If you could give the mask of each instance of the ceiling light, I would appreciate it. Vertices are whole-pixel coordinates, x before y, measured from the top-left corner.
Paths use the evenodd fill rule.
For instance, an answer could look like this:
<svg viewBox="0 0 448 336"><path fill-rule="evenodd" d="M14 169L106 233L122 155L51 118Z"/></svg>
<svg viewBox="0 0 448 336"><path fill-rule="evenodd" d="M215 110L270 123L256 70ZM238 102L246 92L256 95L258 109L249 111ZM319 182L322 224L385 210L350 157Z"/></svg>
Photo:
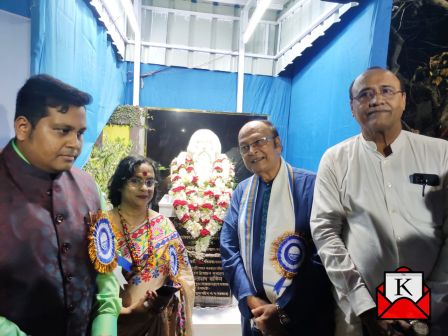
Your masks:
<svg viewBox="0 0 448 336"><path fill-rule="evenodd" d="M243 41L245 44L248 42L252 35L259 22L265 13L271 2L271 0L259 0L255 9L250 19L246 29L243 35Z"/></svg>

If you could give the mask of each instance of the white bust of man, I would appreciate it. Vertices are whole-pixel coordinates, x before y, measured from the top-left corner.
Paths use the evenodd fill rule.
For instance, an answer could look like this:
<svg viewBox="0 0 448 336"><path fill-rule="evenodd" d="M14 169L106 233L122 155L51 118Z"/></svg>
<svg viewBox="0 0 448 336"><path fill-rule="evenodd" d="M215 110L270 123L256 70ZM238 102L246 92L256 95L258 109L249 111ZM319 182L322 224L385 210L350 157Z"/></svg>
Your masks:
<svg viewBox="0 0 448 336"><path fill-rule="evenodd" d="M204 181L210 178L212 171L214 162L221 153L221 144L217 135L209 129L199 129L191 137L187 148L187 152L193 160L195 172L198 176L199 181Z"/></svg>

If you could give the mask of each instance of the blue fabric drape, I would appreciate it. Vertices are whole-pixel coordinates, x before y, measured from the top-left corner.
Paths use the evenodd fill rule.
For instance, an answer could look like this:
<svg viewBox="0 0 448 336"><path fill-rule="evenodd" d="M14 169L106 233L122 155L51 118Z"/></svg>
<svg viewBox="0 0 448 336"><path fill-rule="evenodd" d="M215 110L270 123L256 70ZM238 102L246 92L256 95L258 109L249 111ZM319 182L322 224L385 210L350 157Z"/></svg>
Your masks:
<svg viewBox="0 0 448 336"><path fill-rule="evenodd" d="M287 160L293 165L316 171L320 160L324 151L331 146L349 137L359 133L359 128L350 111L348 89L350 84L354 78L370 66L386 66L389 29L390 31L391 0L373 0L360 2L360 6L351 10L343 17L343 21L332 30L328 31L325 37L313 47L314 52L298 59L295 63L295 71L292 79L291 98L291 105L288 129L288 145L286 153Z"/></svg>
<svg viewBox="0 0 448 336"><path fill-rule="evenodd" d="M268 115L268 119L273 122L277 129L281 138L283 147L284 154L288 146L287 140L289 116L290 111L291 79L286 77L271 77L251 75L245 75L244 96L244 111L256 112Z"/></svg>
<svg viewBox="0 0 448 336"><path fill-rule="evenodd" d="M217 71L202 70L146 64L141 64L141 73L144 77L144 84L140 94L140 106L146 106L168 108L197 109L202 110L224 112L234 112L236 108L237 74ZM269 115L271 119L276 125L282 138L286 140L286 136L290 99L291 82L289 78L251 75L245 75L243 111L249 113ZM132 104L132 83L129 83L127 89L127 103ZM129 71L132 71L133 64L129 62Z"/></svg>
<svg viewBox="0 0 448 336"><path fill-rule="evenodd" d="M126 84L126 63L117 61L116 53L107 37L106 30L100 26L89 5L83 0L41 0L32 2L31 13L31 70L32 74L46 73L56 77L92 95L94 102L87 107L87 131L84 136L84 149L75 164L82 167L87 160L93 145L116 106L124 103L124 96Z"/></svg>
<svg viewBox="0 0 448 336"><path fill-rule="evenodd" d="M32 0L4 0L0 1L0 10L2 10L26 17L30 18L30 1Z"/></svg>

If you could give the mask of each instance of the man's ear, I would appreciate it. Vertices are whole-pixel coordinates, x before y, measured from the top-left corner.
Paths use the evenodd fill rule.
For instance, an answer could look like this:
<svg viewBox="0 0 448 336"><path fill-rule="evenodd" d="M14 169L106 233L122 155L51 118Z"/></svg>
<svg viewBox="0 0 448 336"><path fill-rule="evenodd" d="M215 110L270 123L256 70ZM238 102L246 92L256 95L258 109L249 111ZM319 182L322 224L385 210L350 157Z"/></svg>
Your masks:
<svg viewBox="0 0 448 336"><path fill-rule="evenodd" d="M406 92L403 92L402 95L401 99L402 109L402 116L406 108Z"/></svg>
<svg viewBox="0 0 448 336"><path fill-rule="evenodd" d="M281 153L283 148L282 147L281 141L279 136L278 136L274 138L274 146L277 150L278 148L280 153Z"/></svg>
<svg viewBox="0 0 448 336"><path fill-rule="evenodd" d="M27 118L23 116L19 116L15 121L14 124L16 139L20 141L23 141L27 139L31 133L33 128L31 124Z"/></svg>
<svg viewBox="0 0 448 336"><path fill-rule="evenodd" d="M353 108L353 99L350 99L350 103L349 101L351 111L352 113L352 117L356 117L355 116Z"/></svg>

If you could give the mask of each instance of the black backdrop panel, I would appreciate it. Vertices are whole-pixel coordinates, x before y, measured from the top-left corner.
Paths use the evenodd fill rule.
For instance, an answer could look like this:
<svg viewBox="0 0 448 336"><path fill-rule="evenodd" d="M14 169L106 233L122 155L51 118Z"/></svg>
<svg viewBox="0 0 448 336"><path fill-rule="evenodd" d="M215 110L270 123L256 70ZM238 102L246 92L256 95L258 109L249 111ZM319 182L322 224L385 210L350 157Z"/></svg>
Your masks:
<svg viewBox="0 0 448 336"><path fill-rule="evenodd" d="M210 129L218 136L221 142L222 152L228 155L235 164L236 182L239 182L250 175L242 163L238 148L238 133L241 127L249 121L257 119L266 119L266 115L260 115L237 113L219 113L202 111L180 110L149 108L149 113L147 139L147 155L162 165L168 168L172 160L182 151L186 150L190 138L193 133L200 129ZM162 178L166 178L169 171L162 175Z"/></svg>
<svg viewBox="0 0 448 336"><path fill-rule="evenodd" d="M166 167L168 167L172 159L187 147L190 137L196 130L203 129L209 129L216 133L220 140L223 154L238 145L237 138L240 128L247 122L256 119L266 119L266 116L240 113L219 113L200 111L181 110L155 109L150 108L149 113L152 119L148 120L150 130L147 134L147 152L150 157Z"/></svg>

